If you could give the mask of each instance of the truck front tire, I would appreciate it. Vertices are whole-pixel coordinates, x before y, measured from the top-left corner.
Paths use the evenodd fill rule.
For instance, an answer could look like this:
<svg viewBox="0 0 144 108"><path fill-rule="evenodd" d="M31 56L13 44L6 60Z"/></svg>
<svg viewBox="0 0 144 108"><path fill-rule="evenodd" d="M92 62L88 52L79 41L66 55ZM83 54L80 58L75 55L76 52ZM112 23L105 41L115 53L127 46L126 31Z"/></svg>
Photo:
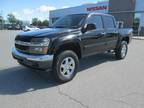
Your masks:
<svg viewBox="0 0 144 108"><path fill-rule="evenodd" d="M128 50L128 43L126 41L122 41L120 44L120 45L117 49L116 47L115 53L116 59L120 59L118 60L123 59L126 57Z"/></svg>
<svg viewBox="0 0 144 108"><path fill-rule="evenodd" d="M56 79L57 80L62 83L68 82L68 81L72 80L75 76L78 70L79 65L79 61L78 57L75 52L69 50L67 51L61 52L61 53L57 55L54 61L53 67L54 73L53 71L54 75L54 76Z"/></svg>

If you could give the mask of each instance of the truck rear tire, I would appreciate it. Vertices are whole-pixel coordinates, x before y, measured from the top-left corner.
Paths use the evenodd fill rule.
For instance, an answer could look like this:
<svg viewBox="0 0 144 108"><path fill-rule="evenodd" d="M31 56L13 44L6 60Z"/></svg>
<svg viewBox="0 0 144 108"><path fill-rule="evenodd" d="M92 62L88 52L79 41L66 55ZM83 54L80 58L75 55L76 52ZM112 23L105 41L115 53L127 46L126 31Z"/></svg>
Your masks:
<svg viewBox="0 0 144 108"><path fill-rule="evenodd" d="M115 52L116 59L120 59L118 60L123 59L126 57L128 50L128 45L126 41L122 41L120 45L115 51Z"/></svg>
<svg viewBox="0 0 144 108"><path fill-rule="evenodd" d="M64 83L72 80L75 76L78 70L79 64L79 60L77 54L72 51L68 50L63 52L62 52L56 56L55 60L54 61L53 67L54 73L53 71L54 75L54 76L58 82Z"/></svg>

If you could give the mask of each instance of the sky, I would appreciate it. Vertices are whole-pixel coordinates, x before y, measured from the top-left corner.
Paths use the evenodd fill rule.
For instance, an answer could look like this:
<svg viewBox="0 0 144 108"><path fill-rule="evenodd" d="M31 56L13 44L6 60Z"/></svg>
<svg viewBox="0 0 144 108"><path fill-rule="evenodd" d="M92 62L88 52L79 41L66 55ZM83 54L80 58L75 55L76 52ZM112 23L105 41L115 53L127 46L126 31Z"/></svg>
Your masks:
<svg viewBox="0 0 144 108"><path fill-rule="evenodd" d="M0 3L0 14L2 14L2 15L6 20L7 14L11 13L15 15L17 19L24 20L32 21L31 20L31 19L36 17L40 19L41 20L48 19L49 15L49 11L52 10L64 8L77 6L87 3L95 3L99 1L104 1L102 0L1 0Z"/></svg>

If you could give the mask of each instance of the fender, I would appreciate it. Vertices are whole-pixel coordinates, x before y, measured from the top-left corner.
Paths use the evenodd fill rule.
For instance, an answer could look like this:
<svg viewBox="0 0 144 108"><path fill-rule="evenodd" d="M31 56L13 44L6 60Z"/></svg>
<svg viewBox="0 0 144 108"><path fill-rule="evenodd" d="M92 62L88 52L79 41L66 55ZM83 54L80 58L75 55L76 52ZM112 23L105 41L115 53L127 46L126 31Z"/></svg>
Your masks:
<svg viewBox="0 0 144 108"><path fill-rule="evenodd" d="M83 52L83 46L81 42L81 35L79 36L74 35L76 34L69 34L69 35L61 37L53 41L52 44L51 44L49 49L50 49L49 53L52 54L53 54L62 46L68 44L72 44L79 45L81 52L82 54Z"/></svg>

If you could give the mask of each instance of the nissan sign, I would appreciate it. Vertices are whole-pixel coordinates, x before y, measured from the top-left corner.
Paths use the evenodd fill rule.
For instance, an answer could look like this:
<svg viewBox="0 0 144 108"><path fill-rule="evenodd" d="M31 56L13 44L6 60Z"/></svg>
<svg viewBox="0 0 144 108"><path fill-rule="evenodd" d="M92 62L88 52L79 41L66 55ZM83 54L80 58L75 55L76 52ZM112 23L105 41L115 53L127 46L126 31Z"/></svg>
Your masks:
<svg viewBox="0 0 144 108"><path fill-rule="evenodd" d="M108 6L95 6L97 7L93 7L87 8L87 11L91 11L104 10L108 10Z"/></svg>

